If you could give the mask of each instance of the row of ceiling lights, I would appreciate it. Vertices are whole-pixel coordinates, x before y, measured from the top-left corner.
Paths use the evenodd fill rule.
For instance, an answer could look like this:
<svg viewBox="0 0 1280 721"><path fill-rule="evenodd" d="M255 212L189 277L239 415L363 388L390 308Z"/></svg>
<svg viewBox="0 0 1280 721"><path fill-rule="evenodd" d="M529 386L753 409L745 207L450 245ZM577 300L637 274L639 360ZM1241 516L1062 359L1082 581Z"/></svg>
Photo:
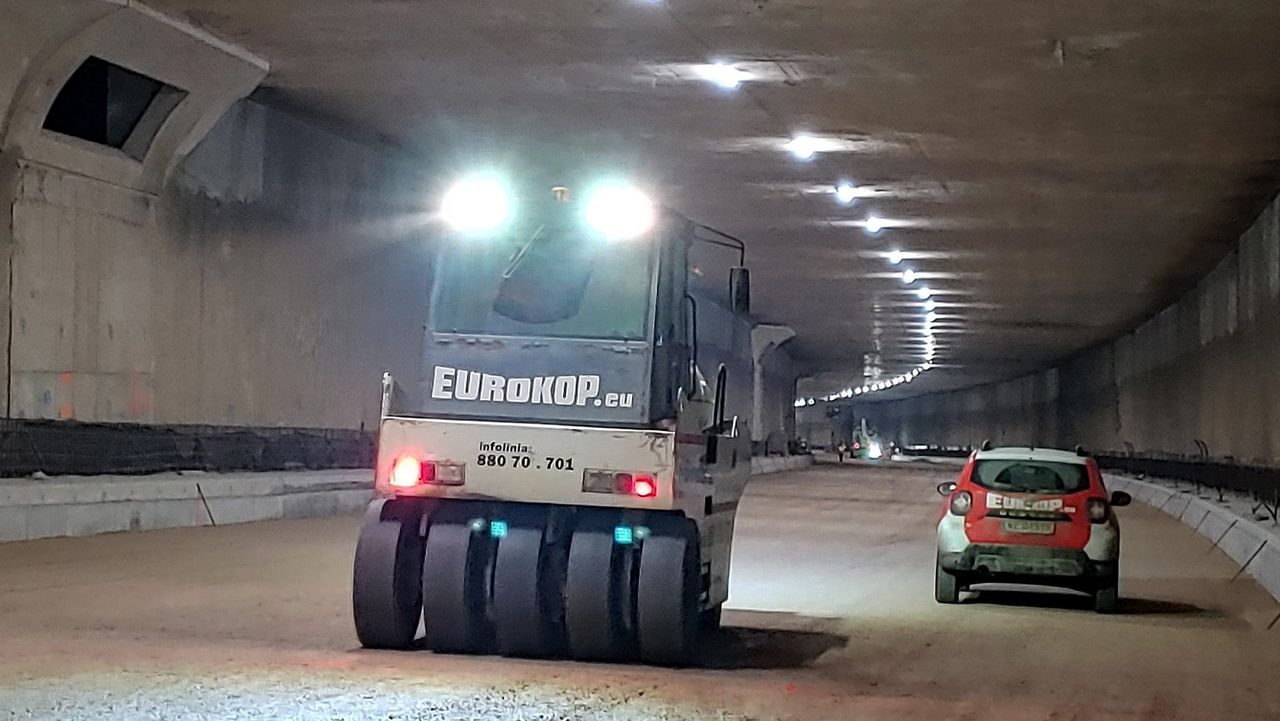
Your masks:
<svg viewBox="0 0 1280 721"><path fill-rule="evenodd" d="M823 397L826 402L889 389L911 381L933 366L936 355L936 342L933 326L938 317L932 289L925 284L913 289L914 295L923 302L924 318L924 343L923 362L906 373L890 379L870 382ZM725 89L734 89L744 82L752 79L752 75L724 62L719 61L700 66L701 77ZM813 135L799 134L791 138L783 147L798 160L810 160L821 152L834 149L839 144ZM840 204L849 205L859 197L858 188L846 180L835 184L834 197ZM877 235L892 224L874 214L869 214L862 223L864 230L871 235ZM918 278L914 267L903 267L899 277L905 286L914 286ZM904 252L896 248L887 252L886 259L890 265L901 266L905 259ZM796 400L796 406L812 405L817 401L813 398Z"/></svg>

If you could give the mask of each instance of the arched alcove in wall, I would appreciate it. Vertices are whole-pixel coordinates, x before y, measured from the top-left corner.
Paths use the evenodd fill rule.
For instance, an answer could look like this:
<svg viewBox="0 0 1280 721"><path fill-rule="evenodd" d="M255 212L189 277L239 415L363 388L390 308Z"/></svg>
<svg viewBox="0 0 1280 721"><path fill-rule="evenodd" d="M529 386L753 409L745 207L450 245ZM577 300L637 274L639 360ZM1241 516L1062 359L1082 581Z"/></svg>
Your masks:
<svg viewBox="0 0 1280 721"><path fill-rule="evenodd" d="M105 3L101 0L49 0L66 6L66 12L48 12L28 21L62 25L56 28L44 28L48 42L30 57L1 127L4 153L18 159L103 180L119 186L150 193L157 193L174 167L197 144L234 102L248 95L266 77L268 63L248 52L133 1ZM108 138L65 132L66 127L50 122L50 110L79 102L91 108L95 89L110 87L156 87L157 93L145 92L146 105L131 120L128 135L120 142L95 142ZM102 15L101 5L110 5L115 8Z"/></svg>

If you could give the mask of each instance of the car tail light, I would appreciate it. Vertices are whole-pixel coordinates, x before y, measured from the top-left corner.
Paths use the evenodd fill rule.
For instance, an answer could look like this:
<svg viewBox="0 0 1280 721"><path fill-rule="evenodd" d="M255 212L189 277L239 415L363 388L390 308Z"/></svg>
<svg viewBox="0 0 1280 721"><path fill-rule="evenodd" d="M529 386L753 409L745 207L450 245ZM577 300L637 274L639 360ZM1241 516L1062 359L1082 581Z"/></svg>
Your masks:
<svg viewBox="0 0 1280 721"><path fill-rule="evenodd" d="M403 455L394 462L390 476L390 485L400 488L410 488L421 484L462 485L465 479L464 464L441 461L424 461L412 455Z"/></svg>
<svg viewBox="0 0 1280 721"><path fill-rule="evenodd" d="M1099 499L1089 499L1086 504L1087 512L1088 517L1091 523L1103 523L1108 520L1110 513L1110 509L1109 505L1105 500Z"/></svg>
<svg viewBox="0 0 1280 721"><path fill-rule="evenodd" d="M654 474L623 472L604 470L589 469L584 471L583 490L588 492L611 493L635 496L641 498L651 498L656 496L658 492L658 483Z"/></svg>
<svg viewBox="0 0 1280 721"><path fill-rule="evenodd" d="M950 512L955 515L961 516L965 516L972 510L972 494L968 491L955 491L950 498Z"/></svg>

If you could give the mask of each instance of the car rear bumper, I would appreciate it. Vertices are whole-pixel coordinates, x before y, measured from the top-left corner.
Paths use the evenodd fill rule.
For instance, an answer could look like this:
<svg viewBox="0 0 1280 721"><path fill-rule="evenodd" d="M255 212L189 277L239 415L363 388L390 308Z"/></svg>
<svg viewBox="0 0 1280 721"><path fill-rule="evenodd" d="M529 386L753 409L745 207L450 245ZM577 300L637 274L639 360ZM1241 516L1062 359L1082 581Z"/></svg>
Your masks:
<svg viewBox="0 0 1280 721"><path fill-rule="evenodd" d="M1043 547L989 544L972 544L960 552L940 552L939 561L943 569L953 573L966 575L968 583L1036 583L1088 589L1113 583L1117 575L1119 565L1114 561L1103 562L1091 560L1083 550L1060 549Z"/></svg>

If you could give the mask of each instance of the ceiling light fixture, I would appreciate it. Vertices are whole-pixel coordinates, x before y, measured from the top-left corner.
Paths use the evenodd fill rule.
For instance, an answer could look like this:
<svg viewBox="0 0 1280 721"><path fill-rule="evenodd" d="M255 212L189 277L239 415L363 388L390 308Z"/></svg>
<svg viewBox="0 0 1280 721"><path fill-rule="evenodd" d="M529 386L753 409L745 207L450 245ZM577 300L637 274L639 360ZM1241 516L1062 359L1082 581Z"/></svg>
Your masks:
<svg viewBox="0 0 1280 721"><path fill-rule="evenodd" d="M864 227L866 231L872 234L878 234L884 228L882 219L873 215L867 218L864 222Z"/></svg>
<svg viewBox="0 0 1280 721"><path fill-rule="evenodd" d="M735 89L744 81L752 78L749 74L736 68L728 63L719 61L698 67L698 71L704 79L726 89Z"/></svg>
<svg viewBox="0 0 1280 721"><path fill-rule="evenodd" d="M930 298L932 294L932 290L926 286L916 290L917 297L923 300L926 300Z"/></svg>
<svg viewBox="0 0 1280 721"><path fill-rule="evenodd" d="M843 182L836 186L835 193L836 199L841 203L846 205L853 202L857 196L857 190L851 183Z"/></svg>
<svg viewBox="0 0 1280 721"><path fill-rule="evenodd" d="M818 151L820 145L820 141L812 136L808 135L797 135L790 140L784 147L796 158L802 160L807 160L813 158Z"/></svg>
<svg viewBox="0 0 1280 721"><path fill-rule="evenodd" d="M902 272L901 277L903 284L910 285L915 282L916 278L915 272L909 268Z"/></svg>
<svg viewBox="0 0 1280 721"><path fill-rule="evenodd" d="M887 258L888 262L893 265L898 265L903 261L904 255L902 251L897 249L889 251Z"/></svg>

